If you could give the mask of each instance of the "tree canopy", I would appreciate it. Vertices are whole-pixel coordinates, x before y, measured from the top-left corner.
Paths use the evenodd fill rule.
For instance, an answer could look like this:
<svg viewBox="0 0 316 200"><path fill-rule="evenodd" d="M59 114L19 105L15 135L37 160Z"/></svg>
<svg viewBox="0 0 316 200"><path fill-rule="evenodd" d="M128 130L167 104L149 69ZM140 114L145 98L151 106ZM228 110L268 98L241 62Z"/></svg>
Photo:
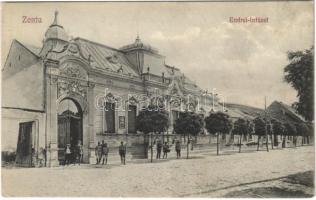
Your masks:
<svg viewBox="0 0 316 200"><path fill-rule="evenodd" d="M278 135L283 135L284 133L284 129L285 129L284 125L279 121L274 119L272 121L271 119L272 127L273 134Z"/></svg>
<svg viewBox="0 0 316 200"><path fill-rule="evenodd" d="M261 135L259 136L265 135L265 123L264 119L263 119L259 117L258 117L254 119L254 124L255 134L257 135Z"/></svg>
<svg viewBox="0 0 316 200"><path fill-rule="evenodd" d="M154 106L148 106L148 108L142 110L136 118L136 129L146 134L150 133L151 132L158 133L166 131L168 127L168 123L169 119L168 113L164 110L159 109L155 109Z"/></svg>
<svg viewBox="0 0 316 200"><path fill-rule="evenodd" d="M288 57L289 63L284 69L285 75L284 77L285 81L289 83L297 92L298 102L294 103L293 106L298 112L300 114L310 121L314 121L314 59L313 61L314 55L314 47L311 48L304 51L292 51L288 52Z"/></svg>
<svg viewBox="0 0 316 200"><path fill-rule="evenodd" d="M308 126L304 123L303 122L301 123L297 123L296 126L297 135L304 136L308 136L309 134L309 130Z"/></svg>
<svg viewBox="0 0 316 200"><path fill-rule="evenodd" d="M252 121L248 120L247 121L247 134L251 135L252 134L254 133L254 123Z"/></svg>
<svg viewBox="0 0 316 200"><path fill-rule="evenodd" d="M248 126L247 121L241 118L240 118L234 122L234 126L233 131L232 129L233 134L238 135L246 135L248 131Z"/></svg>
<svg viewBox="0 0 316 200"><path fill-rule="evenodd" d="M174 131L178 134L185 134L196 135L202 131L204 124L203 118L201 115L191 112L185 111L187 112L180 113L179 117L175 122L174 127Z"/></svg>
<svg viewBox="0 0 316 200"><path fill-rule="evenodd" d="M210 115L209 116L205 118L205 127L210 134L223 133L229 133L230 130L232 125L228 115L224 113L220 112L216 112L218 113L210 113Z"/></svg>
<svg viewBox="0 0 316 200"><path fill-rule="evenodd" d="M290 123L286 123L284 124L285 128L285 134L290 136L294 136L298 133L297 132L295 124Z"/></svg>

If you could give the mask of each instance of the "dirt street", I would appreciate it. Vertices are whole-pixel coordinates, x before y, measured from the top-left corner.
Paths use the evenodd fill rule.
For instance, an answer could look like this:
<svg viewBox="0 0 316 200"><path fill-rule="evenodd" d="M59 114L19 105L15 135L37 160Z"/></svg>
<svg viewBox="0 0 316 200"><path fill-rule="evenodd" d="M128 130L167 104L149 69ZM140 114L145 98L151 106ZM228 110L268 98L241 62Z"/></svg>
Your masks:
<svg viewBox="0 0 316 200"><path fill-rule="evenodd" d="M213 152L201 152L197 154L193 154L190 159L181 159L161 160L151 163L146 160L138 160L131 162L126 165L112 164L106 166L86 165L50 168L12 169L2 168L2 194L5 196L88 196L121 197L172 197L201 196L213 197L264 196L264 191L269 194L271 190L276 191L276 194L282 194L282 190L286 189L303 192L303 196L308 196L313 195L313 185L307 184L295 183L298 177L304 176L295 174L308 171L307 178L313 175L314 167L314 146L306 146L304 147L290 148L266 151L239 153L232 153L218 156ZM288 179L285 178L290 175L296 176L294 178ZM262 193L255 194L252 190L257 190Z"/></svg>

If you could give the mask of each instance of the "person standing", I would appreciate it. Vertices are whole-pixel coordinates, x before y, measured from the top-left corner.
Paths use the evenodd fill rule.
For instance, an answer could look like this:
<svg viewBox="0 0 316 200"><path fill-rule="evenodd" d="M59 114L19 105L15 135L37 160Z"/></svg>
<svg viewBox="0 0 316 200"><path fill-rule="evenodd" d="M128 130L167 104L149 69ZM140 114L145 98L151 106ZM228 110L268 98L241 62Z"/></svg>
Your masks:
<svg viewBox="0 0 316 200"><path fill-rule="evenodd" d="M67 144L65 150L65 164L68 165L70 164L71 157L71 153L70 144Z"/></svg>
<svg viewBox="0 0 316 200"><path fill-rule="evenodd" d="M43 167L45 157L44 153L44 149L41 147L38 154L38 167Z"/></svg>
<svg viewBox="0 0 316 200"><path fill-rule="evenodd" d="M77 147L77 156L78 164L80 165L83 160L83 149L81 141L79 139Z"/></svg>
<svg viewBox="0 0 316 200"><path fill-rule="evenodd" d="M157 143L157 152L156 159L160 159L161 155L162 148L162 144L160 140L158 140Z"/></svg>
<svg viewBox="0 0 316 200"><path fill-rule="evenodd" d="M175 149L177 154L177 158L178 160L181 156L181 145L179 140L177 140L175 147Z"/></svg>
<svg viewBox="0 0 316 200"><path fill-rule="evenodd" d="M104 165L104 163L107 164L107 161L109 149L107 145L107 143L104 143L102 146L102 165Z"/></svg>
<svg viewBox="0 0 316 200"><path fill-rule="evenodd" d="M121 164L124 164L125 166L125 161L126 151L126 147L123 143L123 141L121 141L121 145L119 147L119 153L121 160Z"/></svg>
<svg viewBox="0 0 316 200"><path fill-rule="evenodd" d="M163 146L163 151L164 155L163 153L163 159L166 158L167 160L167 156L168 152L170 152L169 146L166 141Z"/></svg>
<svg viewBox="0 0 316 200"><path fill-rule="evenodd" d="M98 144L95 149L96 161L97 161L96 164L100 164L102 153L102 147L99 141Z"/></svg>

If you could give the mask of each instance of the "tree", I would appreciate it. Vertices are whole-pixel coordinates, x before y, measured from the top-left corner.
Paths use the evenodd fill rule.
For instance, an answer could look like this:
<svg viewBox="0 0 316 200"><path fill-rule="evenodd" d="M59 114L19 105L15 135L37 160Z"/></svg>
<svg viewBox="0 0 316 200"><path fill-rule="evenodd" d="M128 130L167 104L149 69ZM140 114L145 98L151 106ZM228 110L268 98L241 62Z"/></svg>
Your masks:
<svg viewBox="0 0 316 200"><path fill-rule="evenodd" d="M166 131L168 127L168 123L169 119L168 113L164 110L160 109L156 109L156 107L154 106L148 106L148 108L144 108L143 110L139 112L139 114L136 118L136 128L137 130L142 132L145 134L147 134L151 132L156 133L160 133Z"/></svg>
<svg viewBox="0 0 316 200"><path fill-rule="evenodd" d="M295 136L296 134L296 129L295 124L291 123L285 123L284 127L285 125L285 132L287 136ZM294 145L296 145L295 143Z"/></svg>
<svg viewBox="0 0 316 200"><path fill-rule="evenodd" d="M268 123L267 121L266 127L267 133L266 137L267 135L267 142L266 140L267 144L265 145L268 145L268 138L270 135L271 143L271 148L272 150L274 146L273 145L273 137L272 124L270 120Z"/></svg>
<svg viewBox="0 0 316 200"><path fill-rule="evenodd" d="M160 133L166 131L168 127L168 121L169 119L168 112L162 109L157 109L157 107L150 104L147 108L143 108L139 113L139 114L136 118L136 130L140 131L144 133L145 155L146 159L147 158L147 154L149 143L148 133ZM153 151L152 147L153 145L151 143L151 156L152 158Z"/></svg>
<svg viewBox="0 0 316 200"><path fill-rule="evenodd" d="M239 135L239 154L241 151L241 146L242 140L242 136L246 136L248 130L248 126L247 121L241 118L238 119L238 120L234 122L234 126L233 131L232 129L233 134Z"/></svg>
<svg viewBox="0 0 316 200"><path fill-rule="evenodd" d="M294 103L293 106L298 112L300 114L310 121L314 121L314 59L313 61L314 55L314 47L303 51L291 51L287 53L289 63L284 69L285 75L284 77L285 81L289 83L297 92L298 102Z"/></svg>
<svg viewBox="0 0 316 200"><path fill-rule="evenodd" d="M265 123L264 119L260 118L262 117L258 117L254 119L255 135L259 136L258 137L257 146L257 152L259 149L259 143L261 136L265 135L266 133L265 127Z"/></svg>
<svg viewBox="0 0 316 200"><path fill-rule="evenodd" d="M180 113L179 117L175 122L174 127L174 131L178 134L187 134L188 138L191 135L196 137L203 129L204 123L203 117L201 115L186 111L187 112ZM189 138L187 141L187 159L189 155Z"/></svg>
<svg viewBox="0 0 316 200"><path fill-rule="evenodd" d="M271 120L272 126L272 130L274 137L274 145L277 146L279 145L277 140L277 136L280 135L281 135L281 138L283 138L284 132L285 127L284 126L281 122L275 119L273 119Z"/></svg>
<svg viewBox="0 0 316 200"><path fill-rule="evenodd" d="M297 135L303 136L302 137L302 144L300 145L303 145L306 137L308 136L309 132L308 125L307 127L306 123L302 122L301 123L297 123L296 126Z"/></svg>
<svg viewBox="0 0 316 200"><path fill-rule="evenodd" d="M208 117L205 118L205 126L207 130L210 134L217 135L217 155L219 155L219 134L222 134L229 133L230 130L232 125L231 126L231 121L229 120L229 116L226 114L221 112L213 113L211 112Z"/></svg>
<svg viewBox="0 0 316 200"><path fill-rule="evenodd" d="M306 138L307 140L307 144L309 144L310 140L310 136L311 138L314 134L314 123L309 122L307 123L306 124L308 128L308 133Z"/></svg>

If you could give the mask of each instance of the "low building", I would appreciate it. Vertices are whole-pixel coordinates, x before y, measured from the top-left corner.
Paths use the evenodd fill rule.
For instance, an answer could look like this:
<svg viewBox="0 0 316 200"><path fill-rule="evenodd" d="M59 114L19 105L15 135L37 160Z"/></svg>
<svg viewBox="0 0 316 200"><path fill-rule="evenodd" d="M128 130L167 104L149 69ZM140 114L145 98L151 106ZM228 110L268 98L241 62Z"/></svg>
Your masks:
<svg viewBox="0 0 316 200"><path fill-rule="evenodd" d="M283 123L302 123L307 121L300 115L299 115L295 109L288 105L279 101L273 101L267 108L267 115L272 118L278 120Z"/></svg>

